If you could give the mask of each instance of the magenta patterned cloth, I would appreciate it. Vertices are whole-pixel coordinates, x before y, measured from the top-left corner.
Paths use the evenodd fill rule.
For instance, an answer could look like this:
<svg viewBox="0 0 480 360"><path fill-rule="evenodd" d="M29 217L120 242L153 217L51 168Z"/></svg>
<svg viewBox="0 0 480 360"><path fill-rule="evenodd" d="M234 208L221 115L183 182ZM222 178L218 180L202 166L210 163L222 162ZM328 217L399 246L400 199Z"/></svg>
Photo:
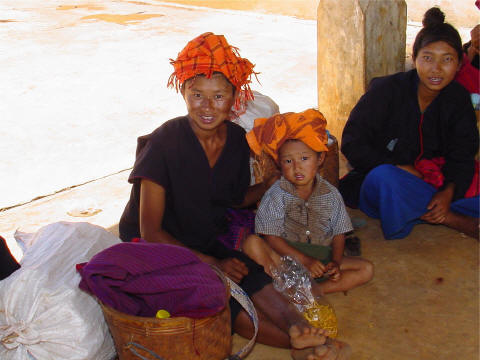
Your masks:
<svg viewBox="0 0 480 360"><path fill-rule="evenodd" d="M216 273L208 264L204 263L192 252L187 248L171 245L141 242L137 243L123 243L117 244L95 255L88 263L78 264L77 269L82 279L78 287L98 298L103 303L119 311L130 315L152 317L161 309L166 309L172 316L184 316L194 318L202 318L216 314L226 306L227 299L225 286Z"/></svg>

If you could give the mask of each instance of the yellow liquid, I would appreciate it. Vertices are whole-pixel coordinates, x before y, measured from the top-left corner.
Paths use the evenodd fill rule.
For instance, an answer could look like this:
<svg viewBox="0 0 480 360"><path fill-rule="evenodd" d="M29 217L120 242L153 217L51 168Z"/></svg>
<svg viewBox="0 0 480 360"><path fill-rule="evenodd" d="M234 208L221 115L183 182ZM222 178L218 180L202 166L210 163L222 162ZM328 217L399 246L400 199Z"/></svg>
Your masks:
<svg viewBox="0 0 480 360"><path fill-rule="evenodd" d="M329 305L323 305L319 304L315 301L310 308L309 308L302 314L305 318L311 325L315 327L324 329L329 331L329 337L334 338L337 336L338 330L337 319L333 308Z"/></svg>

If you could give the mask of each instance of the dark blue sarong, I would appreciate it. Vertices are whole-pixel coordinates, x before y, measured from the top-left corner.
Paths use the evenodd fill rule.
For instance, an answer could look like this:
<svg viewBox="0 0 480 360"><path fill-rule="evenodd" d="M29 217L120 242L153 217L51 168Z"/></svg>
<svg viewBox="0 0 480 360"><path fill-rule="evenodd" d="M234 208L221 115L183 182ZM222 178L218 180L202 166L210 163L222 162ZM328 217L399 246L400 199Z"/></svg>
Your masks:
<svg viewBox="0 0 480 360"><path fill-rule="evenodd" d="M359 208L370 217L380 219L385 239L397 239L407 237L415 224L426 223L419 218L427 212L427 206L437 189L416 176L393 165L384 164L377 167L370 171L363 182L360 192ZM479 217L479 207L480 197L476 196L471 198L462 198L451 203L451 210L458 213L477 218Z"/></svg>

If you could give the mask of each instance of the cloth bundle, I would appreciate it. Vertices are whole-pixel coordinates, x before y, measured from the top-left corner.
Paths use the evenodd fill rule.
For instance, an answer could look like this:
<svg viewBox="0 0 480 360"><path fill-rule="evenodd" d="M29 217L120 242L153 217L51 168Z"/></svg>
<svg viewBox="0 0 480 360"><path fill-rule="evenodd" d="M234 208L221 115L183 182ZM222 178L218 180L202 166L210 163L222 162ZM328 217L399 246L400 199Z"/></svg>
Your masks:
<svg viewBox="0 0 480 360"><path fill-rule="evenodd" d="M445 159L442 157L436 157L438 158L426 159L421 159L415 163L415 167L423 176L423 180L428 183L432 185L437 189L443 186L445 177L442 172L442 168L445 163ZM473 178L471 183L464 196L466 198L474 197L480 195L480 164L478 160L475 160L475 169Z"/></svg>
<svg viewBox="0 0 480 360"><path fill-rule="evenodd" d="M15 232L15 238L25 249L20 268L0 283L0 360L44 360L48 359L63 360L111 360L115 355L114 345L100 307L94 298L79 289L80 276L75 270L75 264L81 261L88 261L97 253L121 241L101 227L86 223L77 223L59 222L47 225L34 234Z"/></svg>
<svg viewBox="0 0 480 360"><path fill-rule="evenodd" d="M123 243L115 245L97 254L87 263L77 265L77 269L82 277L79 287L95 296L105 304L121 312L137 316L153 317L159 309L167 310L172 316L182 316L194 318L202 318L216 314L226 306L227 299L225 286L216 273L208 264L204 263L192 252L186 248L174 245L140 242L138 243Z"/></svg>

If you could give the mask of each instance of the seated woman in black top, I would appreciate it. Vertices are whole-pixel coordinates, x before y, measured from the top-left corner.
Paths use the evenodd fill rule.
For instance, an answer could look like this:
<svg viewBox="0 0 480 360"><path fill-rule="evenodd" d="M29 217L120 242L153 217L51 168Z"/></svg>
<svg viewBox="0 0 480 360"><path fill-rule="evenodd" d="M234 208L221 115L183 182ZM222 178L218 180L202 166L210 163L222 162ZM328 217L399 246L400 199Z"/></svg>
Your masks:
<svg viewBox="0 0 480 360"><path fill-rule="evenodd" d="M249 149L243 129L229 120L232 104L238 111L252 95L248 85L254 66L247 60L239 57L237 51L231 48L222 36L206 33L191 41L173 63L175 70L169 83L179 88L186 103L188 115L167 121L146 138L140 138L135 165L129 180L133 183L132 195L120 221L120 232L122 240L129 241L135 237L141 237L148 241L186 246L196 253L204 262L217 266L229 277L240 285L253 300L260 319L258 341L272 346L291 347L293 356L297 359L322 359L328 351L340 353L339 341L335 346L326 346L325 330L312 328L279 292L274 289L270 278L261 267L241 252L229 249L217 240L227 226L226 214L227 208L247 206L256 203L274 179L249 187L250 178L249 161ZM232 328L244 337L252 337L253 331L247 312L241 310L236 300L231 300Z"/></svg>
<svg viewBox="0 0 480 360"><path fill-rule="evenodd" d="M367 92L362 97L352 111L343 132L341 149L354 170L341 180L339 188L348 206L357 206L369 216L380 219L385 239L395 239L407 236L415 224L422 222L447 225L478 239L479 198L478 193L478 172L474 158L480 144L474 111L467 91L453 79L460 67L463 54L460 36L454 27L444 22L444 14L437 8L432 8L424 15L424 28L418 33L413 46L413 58L416 69L373 80Z"/></svg>

